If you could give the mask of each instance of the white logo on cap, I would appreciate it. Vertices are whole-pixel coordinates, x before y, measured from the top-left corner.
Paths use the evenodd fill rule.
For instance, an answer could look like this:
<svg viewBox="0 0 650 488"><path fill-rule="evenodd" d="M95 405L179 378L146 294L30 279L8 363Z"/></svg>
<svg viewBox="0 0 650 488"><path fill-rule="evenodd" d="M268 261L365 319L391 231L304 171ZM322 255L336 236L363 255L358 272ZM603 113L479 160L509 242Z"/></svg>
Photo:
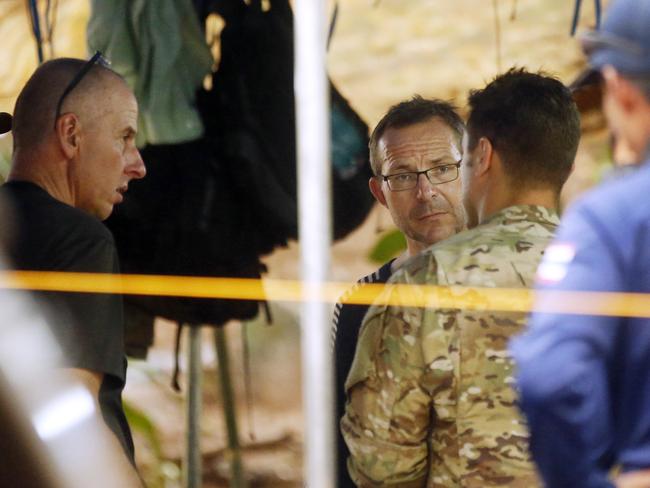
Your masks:
<svg viewBox="0 0 650 488"><path fill-rule="evenodd" d="M547 284L551 284L559 282L566 276L568 267L575 255L575 245L568 243L553 243L546 250L542 261L537 271L537 280L542 283Z"/></svg>

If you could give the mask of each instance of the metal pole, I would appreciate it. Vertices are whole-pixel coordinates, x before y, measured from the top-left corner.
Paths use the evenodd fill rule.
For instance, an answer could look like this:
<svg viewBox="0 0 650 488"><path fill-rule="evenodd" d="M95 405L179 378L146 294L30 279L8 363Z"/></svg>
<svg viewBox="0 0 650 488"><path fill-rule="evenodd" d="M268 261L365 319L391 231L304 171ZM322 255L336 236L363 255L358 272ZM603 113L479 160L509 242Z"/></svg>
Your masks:
<svg viewBox="0 0 650 488"><path fill-rule="evenodd" d="M329 157L329 87L326 74L326 49L327 29L325 0L296 0L294 30L295 64L294 78L296 98L296 119L298 164L299 234L301 254L301 272L306 291L301 317L302 334L303 402L305 421L305 455L304 478L308 488L334 487L334 466L333 379L332 364L328 343L330 312L328 304L319 301L316 293L322 283L327 280L330 261L331 231L331 183Z"/></svg>
<svg viewBox="0 0 650 488"><path fill-rule="evenodd" d="M201 329L198 325L190 324L188 327L189 331L188 360L188 380L186 402L186 452L183 465L184 469L183 476L185 488L200 488L202 484L202 459L200 443L200 420L202 408L202 373L201 350Z"/></svg>
<svg viewBox="0 0 650 488"><path fill-rule="evenodd" d="M222 395L224 415L228 438L228 448L230 460L231 474L231 479L230 486L233 488L242 488L246 487L243 469L235 409L235 398L231 381L228 348L224 327L216 327L214 333L218 364L218 370Z"/></svg>

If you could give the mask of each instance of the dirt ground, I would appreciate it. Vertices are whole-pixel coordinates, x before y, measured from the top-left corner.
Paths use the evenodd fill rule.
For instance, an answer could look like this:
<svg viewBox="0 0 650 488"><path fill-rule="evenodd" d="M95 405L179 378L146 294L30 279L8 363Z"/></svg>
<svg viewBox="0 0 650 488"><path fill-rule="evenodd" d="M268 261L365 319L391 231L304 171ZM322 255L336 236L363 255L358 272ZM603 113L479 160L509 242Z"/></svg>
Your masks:
<svg viewBox="0 0 650 488"><path fill-rule="evenodd" d="M569 83L585 65L577 42L569 36L574 1L555 0L340 0L338 20L328 57L329 73L336 85L371 127L390 105L416 94L454 100L462 108L469 88L480 87L499 72L514 65L547 70ZM261 318L248 324L230 323L226 327L238 407L237 411L246 473L252 486L302 486L302 458L303 434L298 310L294 304L272 303L273 325L266 325ZM156 326L156 341L146 361L131 361L125 400L145 414L159 439L161 452L159 458L150 437L136 430L136 448L140 469L151 487L181 487L180 465L184 450L184 394L174 392L169 385L174 363L173 349L175 326L160 319ZM201 446L204 453L204 487L228 486L229 468L221 395L218 386L214 340L211 329L203 329L204 397ZM34 51L24 14L24 1L4 0L0 4L0 34L4 48L0 56L0 110L11 110L17 90L35 66ZM378 267L366 258L380 231L392 227L385 210L375 207L362 227L332 247L331 280L351 282ZM606 137L601 119L596 116L588 120L589 130L584 134L574 172L562 196L565 204L599 180L607 166ZM83 56L83 31L89 11L87 0L61 0L57 32L57 54ZM265 258L271 278L299 279L299 244L293 243ZM250 354L251 387L246 400L242 332L246 333ZM582 30L594 24L593 3L584 2L579 25ZM9 138L0 139L0 150L7 161ZM181 354L181 370L185 371L185 354Z"/></svg>
<svg viewBox="0 0 650 488"><path fill-rule="evenodd" d="M233 322L226 326L233 385L236 396L238 423L246 477L253 486L301 486L302 447L301 442L303 432L301 408L299 330L295 311L281 304L273 304L274 325L270 326L259 320L244 325ZM187 364L185 352L181 353L181 393L176 393L170 386L174 362L173 347L176 331L176 325L159 319L156 328L156 344L149 354L147 361L130 361L125 400L144 412L154 426L160 442L162 456L157 460L149 438L134 428L139 469L150 486L181 487L181 467L184 455L186 415L184 395L187 390ZM213 329L202 328L203 396L204 401L201 419L201 448L203 455L204 487L228 486L230 468L221 392L217 369ZM243 333L245 333L250 353L250 390L246 393L244 377ZM188 336L186 331L182 340L182 351L186 350Z"/></svg>

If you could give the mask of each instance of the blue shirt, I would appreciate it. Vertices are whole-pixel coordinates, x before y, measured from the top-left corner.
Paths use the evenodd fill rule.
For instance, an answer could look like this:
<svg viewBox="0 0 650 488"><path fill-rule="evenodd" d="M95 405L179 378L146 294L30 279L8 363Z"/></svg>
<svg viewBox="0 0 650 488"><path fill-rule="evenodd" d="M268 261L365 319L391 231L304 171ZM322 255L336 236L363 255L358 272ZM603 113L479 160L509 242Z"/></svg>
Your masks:
<svg viewBox="0 0 650 488"><path fill-rule="evenodd" d="M544 298L539 298L527 332L512 342L511 351L518 365L517 383L520 390L521 406L529 421L532 453L546 484L551 487L614 487L607 476L611 468L619 464L624 471L650 467L650 319L544 313ZM549 247L538 272L538 290L598 291L650 293L650 164L645 164L639 170L604 185L588 194L566 214L553 245Z"/></svg>

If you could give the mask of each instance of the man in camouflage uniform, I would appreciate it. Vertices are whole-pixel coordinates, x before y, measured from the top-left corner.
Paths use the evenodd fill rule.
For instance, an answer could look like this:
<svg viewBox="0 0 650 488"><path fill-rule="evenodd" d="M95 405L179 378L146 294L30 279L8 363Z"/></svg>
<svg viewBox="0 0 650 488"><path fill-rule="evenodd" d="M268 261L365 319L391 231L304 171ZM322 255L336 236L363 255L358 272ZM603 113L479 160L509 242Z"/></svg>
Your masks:
<svg viewBox="0 0 650 488"><path fill-rule="evenodd" d="M341 426L351 453L348 465L353 480L360 486L385 485L443 487L463 486L468 487L505 486L528 488L539 483L528 453L527 430L515 406L516 396L511 387L514 367L507 353L507 341L525 325L524 313L379 305L370 308L362 326L355 358L346 385L349 400ZM470 111L461 167L464 201L471 230L449 238L408 261L391 279L390 283L507 288L530 288L537 265L559 221L555 210L560 191L571 171L580 135L579 116L568 90L559 81L544 75L512 70L491 82L485 89L472 92L469 99ZM391 300L401 292L388 287L381 299ZM464 291L463 295L475 295L481 300L478 291Z"/></svg>
<svg viewBox="0 0 650 488"><path fill-rule="evenodd" d="M403 234L406 242L406 252L386 263L373 273L362 278L342 296L333 313L333 326L336 399L336 417L339 421L344 414L346 398L344 386L353 360L359 331L369 305L344 303L367 283L385 283L401 264L424 249L464 229L465 223L459 169L462 154L461 147L465 126L455 107L448 102L435 99L425 99L416 95L391 107L374 129L369 142L370 161L373 173L369 181L369 189L378 202L389 210L394 223ZM337 487L344 488L354 486L347 469L348 450L339 428L337 426ZM417 177L418 172L423 172L426 178Z"/></svg>

